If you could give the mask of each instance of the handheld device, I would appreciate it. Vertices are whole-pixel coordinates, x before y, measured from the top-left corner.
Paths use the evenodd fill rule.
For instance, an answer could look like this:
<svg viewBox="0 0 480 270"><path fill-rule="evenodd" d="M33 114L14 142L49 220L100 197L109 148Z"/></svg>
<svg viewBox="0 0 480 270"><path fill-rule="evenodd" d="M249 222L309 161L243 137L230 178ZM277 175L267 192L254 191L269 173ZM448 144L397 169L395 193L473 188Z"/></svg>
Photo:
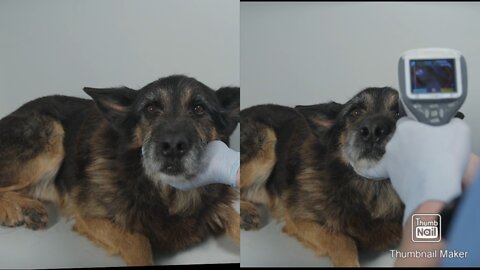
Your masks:
<svg viewBox="0 0 480 270"><path fill-rule="evenodd" d="M462 54L457 50L442 48L425 48L406 51L401 57L399 61L399 73L401 109L403 109L407 115L416 120L423 123L436 126L445 124L449 122L464 102L467 95L467 76L466 63Z"/></svg>

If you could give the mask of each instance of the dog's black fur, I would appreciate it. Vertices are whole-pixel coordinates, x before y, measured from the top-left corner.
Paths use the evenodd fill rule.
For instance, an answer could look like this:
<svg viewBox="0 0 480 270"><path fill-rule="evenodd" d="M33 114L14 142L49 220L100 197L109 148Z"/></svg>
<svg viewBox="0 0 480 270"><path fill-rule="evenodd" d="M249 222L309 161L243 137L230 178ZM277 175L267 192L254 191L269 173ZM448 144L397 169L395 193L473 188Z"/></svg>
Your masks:
<svg viewBox="0 0 480 270"><path fill-rule="evenodd" d="M178 75L163 78L149 84L138 91L124 87L102 89L84 88L93 100L62 96L52 96L37 99L26 104L0 121L0 201L8 197L15 201L13 206L0 205L0 221L6 225L13 226L25 224L34 229L46 227L47 214L43 206L38 200L56 202L66 216L75 218L77 222L75 229L107 249L120 249L112 252L121 254L128 264L151 264L150 244L156 249L169 252L183 249L201 241L211 234L218 234L226 231L238 242L239 217L231 205L237 194L231 187L219 184L214 184L188 191L180 191L167 184L172 182L190 181L200 169L199 164L205 145L212 140L221 140L227 143L239 120L239 87L225 87L215 91L195 79ZM38 173L24 174L22 167L38 171ZM122 241L132 241L130 252ZM134 241L144 244L135 247Z"/></svg>
<svg viewBox="0 0 480 270"><path fill-rule="evenodd" d="M385 146L394 131L396 121L400 116L398 109L398 93L390 88L368 88L355 96L344 105L335 102L291 108L275 105L259 105L241 111L242 182L241 195L243 208L241 209L243 229L250 229L258 227L258 215L249 203L258 203L267 204L275 217L287 220L284 231L292 235L319 253L325 249L335 265L358 265L356 247L379 249L390 247L398 243L401 231L402 204L388 181L371 181L356 174L351 165L361 161L374 164L383 156ZM345 250L335 250L334 246L322 243L326 238L340 245L346 244ZM251 168L258 168L261 163L274 165L262 167L263 172L253 173ZM307 239L315 234L322 239ZM312 231L305 232L302 225ZM267 155L268 151L273 151L274 155ZM348 244L353 240L355 244Z"/></svg>

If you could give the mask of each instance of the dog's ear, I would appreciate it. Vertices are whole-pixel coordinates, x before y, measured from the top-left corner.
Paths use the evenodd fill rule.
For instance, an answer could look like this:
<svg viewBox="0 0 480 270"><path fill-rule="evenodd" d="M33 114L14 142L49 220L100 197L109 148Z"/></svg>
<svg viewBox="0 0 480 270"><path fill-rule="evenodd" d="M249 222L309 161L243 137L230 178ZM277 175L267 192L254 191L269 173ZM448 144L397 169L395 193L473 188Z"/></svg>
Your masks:
<svg viewBox="0 0 480 270"><path fill-rule="evenodd" d="M331 127L334 123L335 119L343 107L343 105L332 101L332 102L320 104L304 106L296 106L295 109L304 117L314 134L318 136L322 134Z"/></svg>
<svg viewBox="0 0 480 270"><path fill-rule="evenodd" d="M119 127L125 119L136 96L137 91L126 87L110 88L95 88L85 87L83 90L94 100L96 105L106 119L115 127Z"/></svg>
<svg viewBox="0 0 480 270"><path fill-rule="evenodd" d="M239 121L240 117L240 87L222 87L216 91L216 95L220 103L222 109L221 110L222 118L221 123L223 133L229 134L233 132Z"/></svg>

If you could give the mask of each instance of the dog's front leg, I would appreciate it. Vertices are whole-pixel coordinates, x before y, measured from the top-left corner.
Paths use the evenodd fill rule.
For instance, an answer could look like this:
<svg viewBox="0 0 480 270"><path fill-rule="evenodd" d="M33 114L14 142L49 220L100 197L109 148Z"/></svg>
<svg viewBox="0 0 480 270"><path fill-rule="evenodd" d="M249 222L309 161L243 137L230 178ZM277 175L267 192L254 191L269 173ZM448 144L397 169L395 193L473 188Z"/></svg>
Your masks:
<svg viewBox="0 0 480 270"><path fill-rule="evenodd" d="M233 239L238 246L240 246L240 216L238 212L232 207L231 206L227 208L227 212L226 217L223 222L226 229L227 234Z"/></svg>
<svg viewBox="0 0 480 270"><path fill-rule="evenodd" d="M150 242L143 234L129 232L123 229L106 219L98 218L87 218L77 217L73 229L79 233L84 235L96 244L104 248L111 255L116 254L120 254L128 266L138 266L153 265L153 257Z"/></svg>
<svg viewBox="0 0 480 270"><path fill-rule="evenodd" d="M346 267L358 267L359 265L357 246L352 238L341 233L328 230L318 223L312 220L295 220L290 218L286 213L285 218L286 223L283 229L284 232L294 237L307 247L313 249L318 256L329 256L332 262L335 267Z"/></svg>

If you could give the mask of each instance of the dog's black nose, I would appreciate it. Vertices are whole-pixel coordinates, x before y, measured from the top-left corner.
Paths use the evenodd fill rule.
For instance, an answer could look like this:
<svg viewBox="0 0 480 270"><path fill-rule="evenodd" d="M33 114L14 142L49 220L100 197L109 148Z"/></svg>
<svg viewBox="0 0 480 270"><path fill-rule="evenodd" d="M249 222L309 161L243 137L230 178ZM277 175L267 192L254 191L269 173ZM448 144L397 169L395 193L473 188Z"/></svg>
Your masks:
<svg viewBox="0 0 480 270"><path fill-rule="evenodd" d="M388 122L390 121L385 121L378 119L380 120L374 121L369 121L360 127L359 131L361 138L365 141L381 142L382 141L389 135L392 130L392 125Z"/></svg>
<svg viewBox="0 0 480 270"><path fill-rule="evenodd" d="M179 158L186 154L190 150L191 144L188 139L184 134L165 134L161 139L159 143L160 151L161 155L165 157L172 158Z"/></svg>

